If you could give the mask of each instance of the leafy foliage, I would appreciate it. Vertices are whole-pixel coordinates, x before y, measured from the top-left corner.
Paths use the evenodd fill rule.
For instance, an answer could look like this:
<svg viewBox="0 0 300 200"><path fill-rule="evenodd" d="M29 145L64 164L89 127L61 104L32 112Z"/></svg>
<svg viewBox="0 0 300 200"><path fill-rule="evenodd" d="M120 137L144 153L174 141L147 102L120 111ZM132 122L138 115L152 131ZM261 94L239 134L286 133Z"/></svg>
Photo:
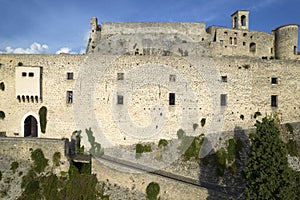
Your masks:
<svg viewBox="0 0 300 200"><path fill-rule="evenodd" d="M286 123L285 126L287 128L288 132L291 132L289 133L293 134L294 129L292 125L288 123Z"/></svg>
<svg viewBox="0 0 300 200"><path fill-rule="evenodd" d="M140 144L136 144L136 158L140 158L141 154L145 152L152 152L152 149L150 145L146 145L146 144L144 145Z"/></svg>
<svg viewBox="0 0 300 200"><path fill-rule="evenodd" d="M149 183L146 189L146 196L147 200L157 200L157 197L160 191L160 187L158 183L154 182L150 182L152 183Z"/></svg>
<svg viewBox="0 0 300 200"><path fill-rule="evenodd" d="M199 154L201 147L202 144L204 139L204 135L201 135L196 137L188 136L183 137L181 145L182 150L185 150L183 155L183 159L186 161L191 159L192 158L199 160ZM186 145L189 145L187 149L186 146Z"/></svg>
<svg viewBox="0 0 300 200"><path fill-rule="evenodd" d="M13 171L14 174L19 166L19 163L16 161L15 161L11 163L11 168L9 169Z"/></svg>
<svg viewBox="0 0 300 200"><path fill-rule="evenodd" d="M94 138L93 133L91 129L91 128L87 129L86 128L87 137L88 135L88 140L90 143L91 147L89 151L89 152L91 155L100 156L104 153L102 152L101 151L101 144L95 141L95 136Z"/></svg>
<svg viewBox="0 0 300 200"><path fill-rule="evenodd" d="M251 145L250 153L246 167L244 171L247 183L246 190L246 198L249 199L290 199L288 200L296 199L295 188L295 176L292 175L293 171L289 168L287 158L287 152L286 147L280 137L278 125L273 117L263 117L262 122L258 121L255 123L256 128L256 132L250 135Z"/></svg>
<svg viewBox="0 0 300 200"><path fill-rule="evenodd" d="M298 151L298 145L296 141L291 139L289 139L286 145L287 149L289 155L294 156L298 156L299 152Z"/></svg>
<svg viewBox="0 0 300 200"><path fill-rule="evenodd" d="M32 152L31 153L31 157L34 162L34 170L38 173L39 173L43 172L46 167L47 165L48 167L48 159L45 158L43 153L41 149L37 149Z"/></svg>
<svg viewBox="0 0 300 200"><path fill-rule="evenodd" d="M47 116L47 108L44 106L42 106L39 110L39 114L40 122L41 132L44 133L46 132Z"/></svg>
<svg viewBox="0 0 300 200"><path fill-rule="evenodd" d="M168 141L165 139L160 139L158 145L158 147L164 147L168 145Z"/></svg>
<svg viewBox="0 0 300 200"><path fill-rule="evenodd" d="M223 176L226 168L227 153L225 149L223 148L222 148L216 152L216 159L217 161L216 172L219 177Z"/></svg>
<svg viewBox="0 0 300 200"><path fill-rule="evenodd" d="M59 152L55 152L53 155L53 162L54 166L58 166L61 164L59 163L61 158L61 153Z"/></svg>

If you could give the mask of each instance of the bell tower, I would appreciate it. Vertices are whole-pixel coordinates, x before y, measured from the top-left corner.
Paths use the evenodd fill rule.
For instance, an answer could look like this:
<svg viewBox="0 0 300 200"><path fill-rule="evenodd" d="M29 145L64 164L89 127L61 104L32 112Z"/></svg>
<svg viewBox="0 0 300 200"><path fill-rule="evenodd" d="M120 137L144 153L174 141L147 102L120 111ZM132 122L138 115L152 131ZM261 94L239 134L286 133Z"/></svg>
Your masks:
<svg viewBox="0 0 300 200"><path fill-rule="evenodd" d="M235 29L249 30L249 11L247 10L239 10L237 11L231 15L232 21L232 28Z"/></svg>

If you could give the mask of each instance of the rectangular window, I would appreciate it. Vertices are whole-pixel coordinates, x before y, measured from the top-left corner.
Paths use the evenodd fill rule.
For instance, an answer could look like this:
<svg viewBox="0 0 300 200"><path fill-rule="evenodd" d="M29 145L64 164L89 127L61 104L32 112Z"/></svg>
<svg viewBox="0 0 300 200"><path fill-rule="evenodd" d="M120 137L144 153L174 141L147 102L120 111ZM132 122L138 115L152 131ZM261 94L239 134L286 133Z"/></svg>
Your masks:
<svg viewBox="0 0 300 200"><path fill-rule="evenodd" d="M124 73L117 73L117 80L124 80Z"/></svg>
<svg viewBox="0 0 300 200"><path fill-rule="evenodd" d="M27 75L27 73L26 72L22 72L22 77L26 77Z"/></svg>
<svg viewBox="0 0 300 200"><path fill-rule="evenodd" d="M117 95L117 104L123 105L123 95Z"/></svg>
<svg viewBox="0 0 300 200"><path fill-rule="evenodd" d="M221 40L220 41L220 46L222 47L223 46L223 42L225 41Z"/></svg>
<svg viewBox="0 0 300 200"><path fill-rule="evenodd" d="M73 102L73 91L67 91L67 104L72 104Z"/></svg>
<svg viewBox="0 0 300 200"><path fill-rule="evenodd" d="M221 97L220 102L221 106L227 106L227 94L221 94L220 99Z"/></svg>
<svg viewBox="0 0 300 200"><path fill-rule="evenodd" d="M175 93L169 93L169 105L175 105Z"/></svg>
<svg viewBox="0 0 300 200"><path fill-rule="evenodd" d="M271 80L271 84L278 84L278 78L276 77L272 77Z"/></svg>
<svg viewBox="0 0 300 200"><path fill-rule="evenodd" d="M227 76L221 76L221 81L223 82L227 82Z"/></svg>
<svg viewBox="0 0 300 200"><path fill-rule="evenodd" d="M278 107L278 96L276 95L271 95L271 107Z"/></svg>
<svg viewBox="0 0 300 200"><path fill-rule="evenodd" d="M72 72L67 72L67 80L73 80L74 78L74 73Z"/></svg>
<svg viewBox="0 0 300 200"><path fill-rule="evenodd" d="M33 72L29 72L28 76L29 74L29 77L34 77L34 73Z"/></svg>
<svg viewBox="0 0 300 200"><path fill-rule="evenodd" d="M176 80L176 75L170 75L169 78L170 83L171 82L175 82Z"/></svg>

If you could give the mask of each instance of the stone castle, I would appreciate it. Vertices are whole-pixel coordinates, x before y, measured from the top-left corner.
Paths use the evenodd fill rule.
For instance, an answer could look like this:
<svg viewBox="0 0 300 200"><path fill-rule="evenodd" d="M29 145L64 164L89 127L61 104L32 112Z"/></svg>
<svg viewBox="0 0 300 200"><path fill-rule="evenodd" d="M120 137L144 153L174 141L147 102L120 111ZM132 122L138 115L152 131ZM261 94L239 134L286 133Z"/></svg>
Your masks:
<svg viewBox="0 0 300 200"><path fill-rule="evenodd" d="M128 23L104 22L100 25L95 17L91 19L91 30L90 37L85 55L62 54L58 55L0 55L0 135L19 137L69 138L74 131L92 128L96 141L104 146L133 144L142 141L157 141L162 138L169 139L175 138L178 130L182 128L188 135L211 134L232 131L236 128L252 129L256 119L266 114L277 113L284 124L298 122L300 118L300 56L298 52L298 24L285 25L277 28L270 33L249 30L249 11L239 10L232 15L232 28L214 26L206 27L205 23L162 23L158 22ZM48 111L41 116L41 108ZM82 140L87 144L87 139Z"/></svg>

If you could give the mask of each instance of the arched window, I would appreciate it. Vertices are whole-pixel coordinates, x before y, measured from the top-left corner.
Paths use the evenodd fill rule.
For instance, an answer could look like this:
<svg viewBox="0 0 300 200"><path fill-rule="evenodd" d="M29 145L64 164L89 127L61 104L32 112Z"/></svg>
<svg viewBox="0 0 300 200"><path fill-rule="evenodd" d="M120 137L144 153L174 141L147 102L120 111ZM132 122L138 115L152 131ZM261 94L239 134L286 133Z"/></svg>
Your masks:
<svg viewBox="0 0 300 200"><path fill-rule="evenodd" d="M233 21L234 25L233 23L233 28L237 28L237 24L238 22L237 17L234 17L234 23Z"/></svg>
<svg viewBox="0 0 300 200"><path fill-rule="evenodd" d="M294 46L294 55L297 55L297 46Z"/></svg>
<svg viewBox="0 0 300 200"><path fill-rule="evenodd" d="M246 26L246 16L244 15L242 16L241 17L241 26Z"/></svg>
<svg viewBox="0 0 300 200"><path fill-rule="evenodd" d="M252 42L253 43L250 43L249 49L251 53L255 53L256 51L256 44Z"/></svg>
<svg viewBox="0 0 300 200"><path fill-rule="evenodd" d="M237 38L235 36L234 41L234 45L237 45Z"/></svg>
<svg viewBox="0 0 300 200"><path fill-rule="evenodd" d="M233 45L233 38L231 36L229 39L229 44L232 45Z"/></svg>

